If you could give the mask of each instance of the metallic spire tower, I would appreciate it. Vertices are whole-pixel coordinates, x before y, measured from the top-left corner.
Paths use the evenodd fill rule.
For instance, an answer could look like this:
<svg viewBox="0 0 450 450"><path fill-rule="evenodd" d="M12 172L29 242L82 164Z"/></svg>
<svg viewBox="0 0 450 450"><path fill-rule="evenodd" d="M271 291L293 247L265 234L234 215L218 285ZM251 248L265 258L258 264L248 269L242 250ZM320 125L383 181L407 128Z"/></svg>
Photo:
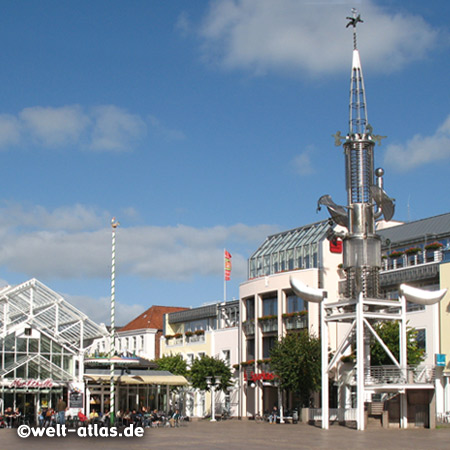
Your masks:
<svg viewBox="0 0 450 450"><path fill-rule="evenodd" d="M364 403L371 400L372 392L383 392L384 387L371 381L370 342L372 338L377 340L395 365L401 382L390 387L390 392L397 392L401 397L401 426L407 428L407 412L406 389L414 387L407 382L406 300L416 303L430 304L441 301L447 290L436 291L430 299L430 292L403 285L399 286L400 300L381 299L379 289L379 274L381 267L381 239L376 233L375 222L383 217L388 222L394 215L394 202L383 189L384 170L380 168L374 170L374 148L385 136L375 135L368 119L364 82L357 40L356 25L363 22L355 9L346 27L353 27L353 52L350 91L349 114L349 131L345 137L338 131L334 136L336 146L343 146L345 158L347 205L343 206L335 204L330 195L323 195L318 202L318 208L326 206L331 216L330 240L343 239L343 267L346 274L344 294L337 299L328 299L328 293L322 289L310 288L291 276L291 285L295 293L306 301L320 303L322 362L322 428L327 429L329 425L329 376L340 366L341 358L350 350L356 353L356 362L354 369L356 384L356 415L357 427L360 431L365 429ZM398 321L400 330L399 335L400 354L398 361L373 328L377 321ZM329 360L328 326L332 323L336 324L340 335L333 357Z"/></svg>

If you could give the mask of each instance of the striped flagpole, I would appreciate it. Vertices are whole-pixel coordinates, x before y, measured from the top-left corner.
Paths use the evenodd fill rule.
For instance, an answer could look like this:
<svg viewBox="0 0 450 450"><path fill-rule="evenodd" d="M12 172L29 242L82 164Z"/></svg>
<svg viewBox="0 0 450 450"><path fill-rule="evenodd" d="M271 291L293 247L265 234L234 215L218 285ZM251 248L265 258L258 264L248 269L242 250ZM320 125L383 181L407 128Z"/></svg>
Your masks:
<svg viewBox="0 0 450 450"><path fill-rule="evenodd" d="M111 362L110 367L110 422L112 426L114 425L115 405L115 397L114 374L115 368L114 363L112 360L115 354L115 235L116 229L119 224L115 217L111 220L112 232L112 254L111 277L111 318L110 341L110 356Z"/></svg>

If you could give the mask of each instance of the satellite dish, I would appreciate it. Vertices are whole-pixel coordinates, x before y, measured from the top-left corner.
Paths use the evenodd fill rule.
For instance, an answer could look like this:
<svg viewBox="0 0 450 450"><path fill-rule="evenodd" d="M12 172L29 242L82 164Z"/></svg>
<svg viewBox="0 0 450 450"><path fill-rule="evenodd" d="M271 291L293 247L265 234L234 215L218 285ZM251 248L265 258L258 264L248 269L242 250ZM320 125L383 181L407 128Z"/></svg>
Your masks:
<svg viewBox="0 0 450 450"><path fill-rule="evenodd" d="M440 302L447 292L447 289L443 289L436 291L432 291L416 288L405 284L401 284L399 290L400 294L404 296L407 301L414 303L425 305L432 305L436 303Z"/></svg>
<svg viewBox="0 0 450 450"><path fill-rule="evenodd" d="M322 289L314 288L308 286L299 280L295 279L291 275L290 280L291 287L294 291L294 293L303 299L309 302L320 303L327 297L327 291Z"/></svg>
<svg viewBox="0 0 450 450"><path fill-rule="evenodd" d="M386 221L390 221L392 219L395 210L394 199L390 198L382 188L375 185L370 186L370 190L372 197L377 205L381 210L383 214Z"/></svg>
<svg viewBox="0 0 450 450"><path fill-rule="evenodd" d="M348 230L348 215L347 210L345 207L335 204L330 195L327 194L320 197L318 201L318 210L321 210L320 205L326 206L334 222L339 225L346 227Z"/></svg>

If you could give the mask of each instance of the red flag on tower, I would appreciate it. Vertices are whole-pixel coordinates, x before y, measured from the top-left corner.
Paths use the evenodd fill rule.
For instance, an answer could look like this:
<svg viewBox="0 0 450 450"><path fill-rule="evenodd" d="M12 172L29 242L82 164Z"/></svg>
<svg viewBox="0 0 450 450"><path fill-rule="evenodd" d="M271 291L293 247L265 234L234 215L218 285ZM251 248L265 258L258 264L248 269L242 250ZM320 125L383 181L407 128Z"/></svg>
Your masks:
<svg viewBox="0 0 450 450"><path fill-rule="evenodd" d="M224 277L225 281L229 281L231 277L231 270L232 266L231 261L232 256L231 255L226 249L224 252L225 263L224 266Z"/></svg>

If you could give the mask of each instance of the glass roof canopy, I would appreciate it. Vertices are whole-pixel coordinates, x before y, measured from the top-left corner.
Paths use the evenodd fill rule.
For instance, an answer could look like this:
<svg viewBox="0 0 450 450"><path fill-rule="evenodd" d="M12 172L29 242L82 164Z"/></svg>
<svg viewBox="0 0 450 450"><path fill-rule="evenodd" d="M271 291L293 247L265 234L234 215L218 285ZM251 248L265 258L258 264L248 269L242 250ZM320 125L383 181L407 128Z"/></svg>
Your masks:
<svg viewBox="0 0 450 450"><path fill-rule="evenodd" d="M17 286L9 286L0 290L0 337L4 337L27 324L45 334L67 348L77 353L84 350L96 338L108 335L106 328L101 327L91 320L83 313L70 304L60 295L50 289L36 279L32 279Z"/></svg>
<svg viewBox="0 0 450 450"><path fill-rule="evenodd" d="M249 279L285 271L306 268L318 267L318 244L326 237L329 226L329 221L322 221L269 236L248 260Z"/></svg>

